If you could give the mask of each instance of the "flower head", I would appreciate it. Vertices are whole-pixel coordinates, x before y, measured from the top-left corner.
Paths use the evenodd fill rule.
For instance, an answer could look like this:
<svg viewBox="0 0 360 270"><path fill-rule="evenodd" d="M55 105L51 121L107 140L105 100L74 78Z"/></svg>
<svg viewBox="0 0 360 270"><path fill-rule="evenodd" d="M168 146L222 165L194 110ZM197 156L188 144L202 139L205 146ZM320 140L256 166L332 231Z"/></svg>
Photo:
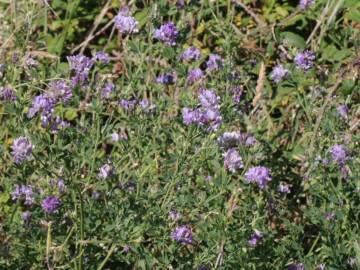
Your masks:
<svg viewBox="0 0 360 270"><path fill-rule="evenodd" d="M83 55L80 54L78 55L66 57L69 63L70 69L74 71L76 75L72 77L72 82L73 86L75 86L79 84L82 85L88 80L89 73L94 63L95 62L91 59Z"/></svg>
<svg viewBox="0 0 360 270"><path fill-rule="evenodd" d="M300 9L304 10L310 7L315 1L316 0L300 0L299 4L300 8Z"/></svg>
<svg viewBox="0 0 360 270"><path fill-rule="evenodd" d="M34 98L32 102L32 104L27 114L28 118L31 118L35 116L38 112L43 112L41 113L46 114L50 113L56 104L56 101L52 98L45 94L42 94L35 97Z"/></svg>
<svg viewBox="0 0 360 270"><path fill-rule="evenodd" d="M349 119L348 118L348 107L345 105L340 105L336 108L337 110L337 111L341 118L343 118L345 120Z"/></svg>
<svg viewBox="0 0 360 270"><path fill-rule="evenodd" d="M109 177L113 174L113 170L111 166L108 164L104 164L104 165L100 167L98 176L103 179L105 179Z"/></svg>
<svg viewBox="0 0 360 270"><path fill-rule="evenodd" d="M245 174L245 178L247 182L256 182L260 189L264 189L266 186L268 182L272 180L269 169L263 166L258 166L254 167L251 167Z"/></svg>
<svg viewBox="0 0 360 270"><path fill-rule="evenodd" d="M17 164L21 164L22 162L30 157L34 148L34 146L28 138L24 137L19 137L13 141L12 147L12 155L15 163Z"/></svg>
<svg viewBox="0 0 360 270"><path fill-rule="evenodd" d="M26 225L27 222L28 224L31 218L31 214L32 215L30 211L26 211L22 213L21 214L21 218Z"/></svg>
<svg viewBox="0 0 360 270"><path fill-rule="evenodd" d="M165 73L167 74L163 74L157 77L156 82L162 84L167 85L174 84L176 80L176 74L174 73Z"/></svg>
<svg viewBox="0 0 360 270"><path fill-rule="evenodd" d="M154 38L164 42L165 43L170 46L172 46L176 45L176 40L179 34L179 33L174 23L170 22L166 22L168 23L163 24L160 28L156 30L154 34Z"/></svg>
<svg viewBox="0 0 360 270"><path fill-rule="evenodd" d="M233 148L230 148L224 155L224 167L231 172L235 172L239 169L243 168L244 165L243 164L242 158L239 154L237 150Z"/></svg>
<svg viewBox="0 0 360 270"><path fill-rule="evenodd" d="M284 78L290 74L289 70L288 70L282 66L284 65L279 64L275 66L270 76L271 79L276 83L278 83Z"/></svg>
<svg viewBox="0 0 360 270"><path fill-rule="evenodd" d="M311 52L313 51L306 50L306 51L297 54L294 59L295 63L297 66L299 68L305 71L306 71L312 68L314 64L315 57L315 53Z"/></svg>
<svg viewBox="0 0 360 270"><path fill-rule="evenodd" d="M302 263L293 263L288 266L288 270L304 270L304 264Z"/></svg>
<svg viewBox="0 0 360 270"><path fill-rule="evenodd" d="M223 64L224 64L224 60L223 59L220 55L216 54L210 54L209 57L208 61L206 63L208 70L217 70L221 68L222 68Z"/></svg>
<svg viewBox="0 0 360 270"><path fill-rule="evenodd" d="M11 193L12 195L12 199L16 201L21 200L22 202L23 200L25 205L31 205L35 202L34 195L35 195L33 191L31 186L23 185L16 185L15 190Z"/></svg>
<svg viewBox="0 0 360 270"><path fill-rule="evenodd" d="M115 87L115 85L113 83L109 82L105 84L101 92L101 97L105 99L111 98L110 97L111 93L114 91Z"/></svg>
<svg viewBox="0 0 360 270"><path fill-rule="evenodd" d="M281 183L280 183L277 190L281 193L291 193L289 185Z"/></svg>
<svg viewBox="0 0 360 270"><path fill-rule="evenodd" d="M100 62L104 64L108 64L110 62L109 55L106 53L102 51L99 51L95 54L94 59L94 60Z"/></svg>
<svg viewBox="0 0 360 270"><path fill-rule="evenodd" d="M49 214L56 212L59 207L61 203L59 199L57 197L53 196L48 196L43 200L41 205L43 209L46 213L51 213Z"/></svg>
<svg viewBox="0 0 360 270"><path fill-rule="evenodd" d="M263 237L263 233L257 230L255 230L253 234L251 236L250 240L248 242L250 246L255 247L257 245L258 241L260 241Z"/></svg>
<svg viewBox="0 0 360 270"><path fill-rule="evenodd" d="M191 70L188 75L187 79L187 83L190 84L190 85L195 83L199 81L205 77L203 72L200 68L196 68L192 70Z"/></svg>
<svg viewBox="0 0 360 270"><path fill-rule="evenodd" d="M169 213L169 218L174 221L178 221L181 217L181 214L179 213L175 210L171 210Z"/></svg>
<svg viewBox="0 0 360 270"><path fill-rule="evenodd" d="M344 145L335 144L335 145L330 148L330 152L333 160L334 161L340 164L344 164L347 159L347 157L346 150Z"/></svg>
<svg viewBox="0 0 360 270"><path fill-rule="evenodd" d="M17 100L15 99L17 99L14 91L9 87L3 87L1 88L0 89L0 100L3 100L9 102L13 102Z"/></svg>
<svg viewBox="0 0 360 270"><path fill-rule="evenodd" d="M201 54L199 49L193 46L191 46L184 51L180 57L181 60L189 61L190 60L198 60L200 58Z"/></svg>
<svg viewBox="0 0 360 270"><path fill-rule="evenodd" d="M184 225L176 228L171 234L172 239L181 243L186 244L192 244L193 240L193 237L191 228L185 225Z"/></svg>
<svg viewBox="0 0 360 270"><path fill-rule="evenodd" d="M219 107L219 103L220 97L217 96L214 91L203 89L202 89L199 94L198 98L202 107L205 108L211 109L213 108L217 108Z"/></svg>
<svg viewBox="0 0 360 270"><path fill-rule="evenodd" d="M62 102L66 103L67 102L71 99L72 95L72 90L69 86L67 82L64 80L58 80L51 82L49 85L49 89L46 93L46 95L51 101L56 102L54 101Z"/></svg>
<svg viewBox="0 0 360 270"><path fill-rule="evenodd" d="M120 12L115 18L115 26L118 30L120 33L127 34L137 33L139 30L137 29L138 23L135 18L129 15L128 12L129 11L120 11Z"/></svg>

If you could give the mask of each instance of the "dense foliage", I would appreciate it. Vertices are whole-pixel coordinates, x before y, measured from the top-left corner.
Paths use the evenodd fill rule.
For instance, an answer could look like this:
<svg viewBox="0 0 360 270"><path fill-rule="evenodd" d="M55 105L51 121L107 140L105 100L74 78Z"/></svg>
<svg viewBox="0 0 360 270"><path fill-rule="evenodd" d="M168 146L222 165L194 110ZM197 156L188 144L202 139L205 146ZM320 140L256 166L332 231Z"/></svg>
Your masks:
<svg viewBox="0 0 360 270"><path fill-rule="evenodd" d="M236 0L122 1L81 0L25 1L5 0L0 2L0 269L355 269L360 268L360 147L360 2L356 0L276 0L244 1Z"/></svg>

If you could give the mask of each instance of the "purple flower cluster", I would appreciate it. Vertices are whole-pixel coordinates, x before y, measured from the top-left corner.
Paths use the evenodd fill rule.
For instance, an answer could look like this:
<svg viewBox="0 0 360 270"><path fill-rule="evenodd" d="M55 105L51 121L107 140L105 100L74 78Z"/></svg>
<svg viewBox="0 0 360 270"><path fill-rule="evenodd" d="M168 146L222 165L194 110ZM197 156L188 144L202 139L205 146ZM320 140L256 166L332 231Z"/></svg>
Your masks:
<svg viewBox="0 0 360 270"><path fill-rule="evenodd" d="M109 99L111 95L112 91L113 92L115 88L115 85L111 82L109 82L105 84L101 92L101 97L105 99Z"/></svg>
<svg viewBox="0 0 360 270"><path fill-rule="evenodd" d="M263 166L254 166L256 167L251 167L245 174L245 178L248 183L252 183L255 182L258 186L260 189L264 189L267 185L268 182L272 180L269 169Z"/></svg>
<svg viewBox="0 0 360 270"><path fill-rule="evenodd" d="M14 90L9 87L3 87L1 88L0 89L0 100L3 100L7 102L13 102L17 100Z"/></svg>
<svg viewBox="0 0 360 270"><path fill-rule="evenodd" d="M315 1L316 0L300 0L299 4L300 8L300 9L304 10L310 7Z"/></svg>
<svg viewBox="0 0 360 270"><path fill-rule="evenodd" d="M113 170L112 166L108 164L104 164L104 165L100 167L98 176L103 179L105 179L112 176L113 174Z"/></svg>
<svg viewBox="0 0 360 270"><path fill-rule="evenodd" d="M288 266L288 270L304 270L304 264L302 263L293 263Z"/></svg>
<svg viewBox="0 0 360 270"><path fill-rule="evenodd" d="M128 8L126 8L119 12L119 13L115 18L115 26L118 30L120 33L127 34L131 34L136 33L140 30L137 29L138 23L135 18L129 15L129 11Z"/></svg>
<svg viewBox="0 0 360 270"><path fill-rule="evenodd" d="M205 78L204 72L199 68L194 68L196 69L191 70L188 75L187 78L187 82L190 86L191 85L195 83L200 81Z"/></svg>
<svg viewBox="0 0 360 270"><path fill-rule="evenodd" d="M242 133L238 131L233 131L235 132L225 132L219 137L217 141L220 148L228 148L235 147L239 145L243 145L248 146L246 147L253 146L257 142L255 138L251 135L246 133Z"/></svg>
<svg viewBox="0 0 360 270"><path fill-rule="evenodd" d="M130 112L134 110L135 110L139 105L141 109L146 110L149 112L153 112L156 108L156 105L150 102L146 99L139 100L135 99L121 99L119 102L119 106L124 110Z"/></svg>
<svg viewBox="0 0 360 270"><path fill-rule="evenodd" d="M172 72L174 73L166 73L161 75L156 78L156 82L160 84L169 85L174 84L176 81L176 73Z"/></svg>
<svg viewBox="0 0 360 270"><path fill-rule="evenodd" d="M155 30L154 34L154 38L159 40L170 46L172 46L176 45L176 40L179 34L179 33L174 23L170 22L166 22L168 23L163 24L159 29Z"/></svg>
<svg viewBox="0 0 360 270"><path fill-rule="evenodd" d="M48 96L47 94L41 94L39 95L34 97L32 103L32 104L27 114L28 118L30 118L34 117L37 113L41 112L43 116L44 115L47 115L51 113L53 111L52 110L56 104L56 101Z"/></svg>
<svg viewBox="0 0 360 270"><path fill-rule="evenodd" d="M201 57L201 53L199 49L193 46L191 46L184 51L180 57L181 60L189 61L192 60L197 60Z"/></svg>
<svg viewBox="0 0 360 270"><path fill-rule="evenodd" d="M67 58L69 65L70 69L74 71L75 73L71 80L72 80L72 84L74 87L78 85L82 86L86 83L88 79L89 73L94 64L94 60L87 57L83 55L79 54L80 55L68 56Z"/></svg>
<svg viewBox="0 0 360 270"><path fill-rule="evenodd" d="M191 228L188 226L184 225L176 228L171 234L171 238L176 241L185 244L192 244L193 240L193 237Z"/></svg>
<svg viewBox="0 0 360 270"><path fill-rule="evenodd" d="M43 209L45 212L50 214L56 212L58 209L61 203L59 199L57 197L53 196L48 196L43 200L41 205Z"/></svg>
<svg viewBox="0 0 360 270"><path fill-rule="evenodd" d="M210 54L209 57L208 61L206 63L207 69L211 71L213 70L217 70L223 67L224 61L222 57L220 55L216 54Z"/></svg>
<svg viewBox="0 0 360 270"><path fill-rule="evenodd" d="M330 148L330 151L332 158L333 161L338 163L342 165L344 164L347 159L347 157L346 150L344 145L335 144L335 145Z"/></svg>
<svg viewBox="0 0 360 270"><path fill-rule="evenodd" d="M230 149L224 153L224 165L225 169L229 171L234 173L238 170L244 167L243 163L242 158L236 149L232 148Z"/></svg>
<svg viewBox="0 0 360 270"><path fill-rule="evenodd" d="M58 80L54 81L49 84L49 88L45 95L51 100L55 103L61 102L62 103L66 103L71 99L72 95L72 90L69 86L67 82L64 80Z"/></svg>
<svg viewBox="0 0 360 270"><path fill-rule="evenodd" d="M12 199L15 201L23 201L25 205L31 206L30 205L34 204L35 201L34 196L35 195L33 191L31 186L23 185L16 185L15 190L11 193L12 195Z"/></svg>
<svg viewBox="0 0 360 270"><path fill-rule="evenodd" d="M13 143L11 147L12 148L12 152L13 159L16 164L20 164L31 156L34 146L28 138L24 137L19 137L13 141Z"/></svg>
<svg viewBox="0 0 360 270"><path fill-rule="evenodd" d="M289 185L281 183L280 183L277 190L281 193L291 193L291 191Z"/></svg>
<svg viewBox="0 0 360 270"><path fill-rule="evenodd" d="M259 241L263 238L263 233L257 230L255 230L253 234L251 236L250 240L248 242L250 246L255 247Z"/></svg>
<svg viewBox="0 0 360 270"><path fill-rule="evenodd" d="M345 120L347 120L348 116L348 107L345 105L340 105L336 108L337 110L337 112L340 116L342 118Z"/></svg>
<svg viewBox="0 0 360 270"><path fill-rule="evenodd" d="M302 69L302 70L306 71L312 68L314 64L315 57L315 53L311 51L307 50L305 52L299 53L295 56L294 61L298 68Z"/></svg>
<svg viewBox="0 0 360 270"><path fill-rule="evenodd" d="M188 125L195 123L201 126L209 125L208 131L214 131L218 129L222 121L219 109L219 98L212 90L201 89L198 97L200 104L200 108L193 109L185 108L182 109L183 122Z"/></svg>
<svg viewBox="0 0 360 270"><path fill-rule="evenodd" d="M281 81L287 76L290 74L289 70L288 70L282 66L284 65L279 64L275 66L270 76L270 77L275 83L279 83Z"/></svg>
<svg viewBox="0 0 360 270"><path fill-rule="evenodd" d="M241 98L244 92L243 88L241 86L237 86L231 89L232 95L233 93L232 99L235 104L239 104L241 100Z"/></svg>
<svg viewBox="0 0 360 270"><path fill-rule="evenodd" d="M102 51L100 51L96 53L93 59L98 62L102 63L106 65L107 63L108 65L110 61L109 56L108 54Z"/></svg>

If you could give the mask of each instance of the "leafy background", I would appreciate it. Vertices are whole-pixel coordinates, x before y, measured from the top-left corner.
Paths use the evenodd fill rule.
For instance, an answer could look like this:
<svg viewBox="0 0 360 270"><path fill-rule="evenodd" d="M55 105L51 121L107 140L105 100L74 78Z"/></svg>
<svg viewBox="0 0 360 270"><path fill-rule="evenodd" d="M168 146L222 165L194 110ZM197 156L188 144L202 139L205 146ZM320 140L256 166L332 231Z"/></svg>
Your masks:
<svg viewBox="0 0 360 270"><path fill-rule="evenodd" d="M303 262L306 269L316 269L320 263L326 263L326 269L343 269L360 267L359 229L359 124L360 120L359 95L360 2L356 0L317 0L309 10L299 11L298 1L185 1L185 8L179 8L174 1L117 1L83 0L24 1L2 0L0 4L0 59L6 66L0 85L11 85L19 98L16 105L0 103L0 153L2 160L0 167L0 267L4 269L164 269L285 269L290 263ZM30 120L25 116L32 99L56 78L70 78L66 56L81 52L90 56L97 50L104 50L111 55L111 65L95 67L87 93L78 91L69 106L57 106L56 113L71 122L71 127L54 135L41 127L38 120ZM196 91L198 86L189 86L185 83L187 72L194 67L203 67L208 55L215 52L225 58L224 69L208 77L205 86L216 90L221 99L222 126L217 133L208 133L199 127L183 125L180 108L197 105ZM231 174L224 169L222 153L215 140L225 131L242 130L253 134L260 143L254 148L239 147L245 166L265 165L271 169L273 180L264 192L244 182L243 172ZM39 206L31 209L33 218L29 226L24 226L20 216L24 206L11 200L11 192L17 182L31 184L39 190L39 201L43 194L56 193L49 184L49 180L59 175L66 181L67 193L61 197L62 207L56 215L45 215ZM337 164L326 166L316 163L316 156L329 157L328 149L335 143L345 143L350 157L347 163L350 173L347 180L343 180ZM10 148L13 139L23 135L30 136L35 146L35 159L19 168L12 163ZM121 36L110 21L126 3L139 23L140 33L129 37ZM291 70L291 78L277 85L266 76L260 100L254 105L261 64L265 64L267 76L279 60ZM167 216L172 209L182 214L180 224L189 224L194 232L195 244L186 246L171 241L170 232L178 225ZM124 113L116 104L115 99L120 98L148 98L158 106L154 115L145 115L140 112ZM167 47L152 38L154 30L168 20L175 22L181 33L176 47ZM295 68L290 59L306 48L316 52L316 67L306 73ZM179 56L188 45L200 47L203 57L199 62L185 64L177 60ZM109 157L116 168L116 178L106 181L98 180L98 169ZM109 79L115 82L117 91L111 102L103 102L99 96L100 86ZM175 70L179 78L175 85L166 87L153 82L158 74ZM264 232L264 238L256 248L249 247L247 242L255 228ZM245 93L239 105L233 105L230 90L236 86L244 87ZM24 69L23 60L29 53L38 60L39 66L32 70ZM335 110L338 104L347 104L350 110L347 122L339 118ZM120 130L129 138L115 144L109 143L109 136L115 130ZM281 181L291 185L291 194L281 194L275 189ZM255 13L260 24L235 2L243 2ZM335 221L327 221L323 216L331 210L336 214ZM96 201L93 196L94 190L102 195ZM11 62L15 53L20 60L16 63ZM98 35L84 44L91 33ZM209 174L213 181L204 181Z"/></svg>

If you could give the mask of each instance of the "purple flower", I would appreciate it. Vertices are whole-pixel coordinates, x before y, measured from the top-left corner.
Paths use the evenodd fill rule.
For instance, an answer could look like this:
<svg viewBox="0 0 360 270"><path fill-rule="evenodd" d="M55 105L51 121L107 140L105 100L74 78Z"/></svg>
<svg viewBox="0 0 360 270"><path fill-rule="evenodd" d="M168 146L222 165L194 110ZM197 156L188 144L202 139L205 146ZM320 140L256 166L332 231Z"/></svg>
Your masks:
<svg viewBox="0 0 360 270"><path fill-rule="evenodd" d="M245 141L245 146L249 147L253 146L258 142L255 137L251 135L247 135L247 137Z"/></svg>
<svg viewBox="0 0 360 270"><path fill-rule="evenodd" d="M311 51L307 50L303 52L296 55L294 60L297 67L305 71L306 71L312 68L314 64L315 57L315 53L314 53Z"/></svg>
<svg viewBox="0 0 360 270"><path fill-rule="evenodd" d="M109 56L108 54L102 51L99 51L95 54L94 59L94 60L100 62L104 64L109 64L110 61Z"/></svg>
<svg viewBox="0 0 360 270"><path fill-rule="evenodd" d="M163 74L157 77L156 82L162 84L167 85L174 84L176 80L176 75L173 73L165 73L167 74Z"/></svg>
<svg viewBox="0 0 360 270"><path fill-rule="evenodd" d="M284 78L290 74L289 70L288 70L282 66L284 65L279 64L275 66L270 76L271 79L276 83L278 83Z"/></svg>
<svg viewBox="0 0 360 270"><path fill-rule="evenodd" d="M64 194L65 193L67 188L66 187L65 183L63 179L58 179L57 184L58 190L60 194Z"/></svg>
<svg viewBox="0 0 360 270"><path fill-rule="evenodd" d="M257 166L255 167L251 167L245 174L245 178L248 183L253 182L257 183L257 184L260 189L264 189L269 181L273 180L272 179L270 175L270 172L268 168L261 166Z"/></svg>
<svg viewBox="0 0 360 270"><path fill-rule="evenodd" d="M193 240L193 237L191 228L185 225L184 225L176 228L171 234L172 239L181 243L186 244L192 244Z"/></svg>
<svg viewBox="0 0 360 270"><path fill-rule="evenodd" d="M104 165L100 167L98 176L103 179L105 179L111 176L112 176L113 172L113 171L112 167L108 164L104 164Z"/></svg>
<svg viewBox="0 0 360 270"><path fill-rule="evenodd" d="M293 263L288 266L288 270L304 270L304 266L303 263Z"/></svg>
<svg viewBox="0 0 360 270"><path fill-rule="evenodd" d="M320 263L318 267L319 270L325 270L326 266L326 264L324 263Z"/></svg>
<svg viewBox="0 0 360 270"><path fill-rule="evenodd" d="M183 108L182 111L182 115L184 124L189 125L193 123L195 123L199 121L200 116L200 112L198 110L194 110L187 108Z"/></svg>
<svg viewBox="0 0 360 270"><path fill-rule="evenodd" d="M191 85L201 80L205 77L203 72L200 68L196 68L192 70L191 70L188 75L187 78L187 83Z"/></svg>
<svg viewBox="0 0 360 270"><path fill-rule="evenodd" d="M110 98L111 93L114 91L115 85L113 83L109 82L105 84L102 90L101 95L102 98L106 99Z"/></svg>
<svg viewBox="0 0 360 270"><path fill-rule="evenodd" d="M229 170L229 171L234 173L239 169L243 168L244 165L243 164L242 157L241 157L236 149L232 148L233 149L229 149L224 155L224 165L225 169Z"/></svg>
<svg viewBox="0 0 360 270"><path fill-rule="evenodd" d="M344 164L347 158L346 150L344 146L345 145L340 145L336 144L330 148L331 155L334 162L336 162L340 164Z"/></svg>
<svg viewBox="0 0 360 270"><path fill-rule="evenodd" d="M21 214L21 218L25 224L29 223L30 219L31 219L31 215L32 215L30 211L26 211L22 213Z"/></svg>
<svg viewBox="0 0 360 270"><path fill-rule="evenodd" d="M314 0L300 0L299 4L300 8L300 9L304 10L310 7L314 2Z"/></svg>
<svg viewBox="0 0 360 270"><path fill-rule="evenodd" d="M201 105L204 108L210 109L217 108L219 107L219 103L220 97L217 96L214 91L203 89L200 92L198 97Z"/></svg>
<svg viewBox="0 0 360 270"><path fill-rule="evenodd" d="M123 248L123 252L126 253L128 253L131 249L129 245L125 245Z"/></svg>
<svg viewBox="0 0 360 270"><path fill-rule="evenodd" d="M123 109L127 111L131 111L135 109L135 107L137 104L137 100L133 100L121 99L119 102L119 104Z"/></svg>
<svg viewBox="0 0 360 270"><path fill-rule="evenodd" d="M115 26L118 30L120 33L127 34L131 34L136 33L140 30L137 29L138 23L135 18L129 15L129 12L127 8L126 8L119 12L119 13L115 18Z"/></svg>
<svg viewBox="0 0 360 270"><path fill-rule="evenodd" d="M260 241L263 237L263 233L257 230L255 230L253 234L251 236L250 240L248 242L250 246L254 247L256 246L258 241Z"/></svg>
<svg viewBox="0 0 360 270"><path fill-rule="evenodd" d="M337 111L340 116L345 120L349 119L348 118L348 107L345 105L340 105L337 107Z"/></svg>
<svg viewBox="0 0 360 270"><path fill-rule="evenodd" d="M21 185L16 185L15 190L11 193L12 195L12 199L15 201L19 200L24 201L24 204L29 206L33 204L34 204L35 200L34 198L34 194L31 186Z"/></svg>
<svg viewBox="0 0 360 270"><path fill-rule="evenodd" d="M182 113L183 118L183 122L187 125L195 123L201 126L209 125L208 131L214 131L218 129L221 124L222 120L219 109L219 105L218 102L220 98L212 91L204 89L202 89L199 94L199 100L201 107L193 110L188 108L183 108Z"/></svg>
<svg viewBox="0 0 360 270"><path fill-rule="evenodd" d="M209 57L208 61L206 63L208 70L212 71L213 70L217 70L223 67L224 61L220 55L216 54L210 54Z"/></svg>
<svg viewBox="0 0 360 270"><path fill-rule="evenodd" d="M57 197L53 196L48 196L43 200L41 205L43 209L46 213L51 213L49 214L56 212L59 207L61 203L59 199Z"/></svg>
<svg viewBox="0 0 360 270"><path fill-rule="evenodd" d="M72 77L72 83L74 87L79 84L82 86L88 79L89 73L94 63L95 62L91 59L83 55L74 55L76 56L71 56L67 57L69 64L70 69L74 71L76 75Z"/></svg>
<svg viewBox="0 0 360 270"><path fill-rule="evenodd" d="M176 210L171 210L169 213L169 218L174 221L178 221L181 217L181 213L180 215Z"/></svg>
<svg viewBox="0 0 360 270"><path fill-rule="evenodd" d="M198 60L200 58L201 54L199 49L193 46L190 47L184 51L180 57L181 60L189 61L190 60Z"/></svg>
<svg viewBox="0 0 360 270"><path fill-rule="evenodd" d="M240 144L243 140L243 134L238 131L233 131L235 132L224 132L217 140L218 144L221 148L225 148L234 147Z"/></svg>
<svg viewBox="0 0 360 270"><path fill-rule="evenodd" d="M232 88L231 91L233 94L232 99L235 104L239 104L244 91L243 92L243 88L239 86Z"/></svg>
<svg viewBox="0 0 360 270"><path fill-rule="evenodd" d="M46 97L48 97L52 102L57 101L66 103L67 102L71 99L72 95L72 90L69 86L65 80L58 80L51 82L49 85L49 89L46 93Z"/></svg>
<svg viewBox="0 0 360 270"><path fill-rule="evenodd" d="M14 91L9 87L2 87L4 88L0 88L0 100L3 100L7 102L13 102L17 100L15 99L17 99Z"/></svg>
<svg viewBox="0 0 360 270"><path fill-rule="evenodd" d="M54 107L56 103L56 101L45 94L42 94L37 96L33 99L32 104L27 114L28 118L31 118L35 116L38 112L42 112L43 114L47 114L51 112Z"/></svg>
<svg viewBox="0 0 360 270"><path fill-rule="evenodd" d="M33 58L31 56L27 56L25 60L25 68L29 69L34 68L36 68L37 67L39 63Z"/></svg>
<svg viewBox="0 0 360 270"><path fill-rule="evenodd" d="M280 183L277 190L281 193L291 193L289 185L281 183Z"/></svg>
<svg viewBox="0 0 360 270"><path fill-rule="evenodd" d="M327 212L325 215L325 219L328 221L334 220L335 216L335 213L333 212Z"/></svg>
<svg viewBox="0 0 360 270"><path fill-rule="evenodd" d="M28 138L24 137L19 137L13 141L12 147L12 152L13 159L16 164L21 164L22 162L30 157L34 148L34 146Z"/></svg>
<svg viewBox="0 0 360 270"><path fill-rule="evenodd" d="M120 139L120 135L116 132L115 132L111 134L111 141L115 143L119 141Z"/></svg>
<svg viewBox="0 0 360 270"><path fill-rule="evenodd" d="M164 42L166 44L170 46L172 46L176 45L176 40L179 34L179 33L175 25L171 22L168 22L164 24L158 29L156 31L155 29L154 38Z"/></svg>

